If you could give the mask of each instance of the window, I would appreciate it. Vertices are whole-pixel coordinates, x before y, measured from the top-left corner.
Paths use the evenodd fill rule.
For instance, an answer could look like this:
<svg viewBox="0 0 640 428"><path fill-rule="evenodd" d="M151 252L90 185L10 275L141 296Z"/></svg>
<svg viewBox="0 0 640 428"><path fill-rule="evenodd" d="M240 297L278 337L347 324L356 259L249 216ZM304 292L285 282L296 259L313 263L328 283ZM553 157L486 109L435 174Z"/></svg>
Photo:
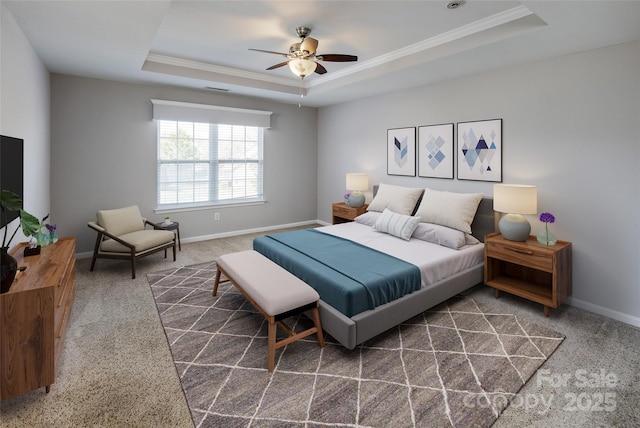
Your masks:
<svg viewBox="0 0 640 428"><path fill-rule="evenodd" d="M263 201L263 127L253 126L217 124L170 120L157 120L158 127L157 158L157 203L159 209L187 208L220 204L241 203Z"/></svg>

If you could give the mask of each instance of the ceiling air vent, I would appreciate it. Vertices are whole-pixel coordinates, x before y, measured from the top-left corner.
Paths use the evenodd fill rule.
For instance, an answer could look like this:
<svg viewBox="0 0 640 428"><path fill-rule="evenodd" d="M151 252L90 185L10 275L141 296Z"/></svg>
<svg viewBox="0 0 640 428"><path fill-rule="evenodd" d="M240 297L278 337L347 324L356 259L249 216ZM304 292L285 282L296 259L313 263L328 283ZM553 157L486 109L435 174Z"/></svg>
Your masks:
<svg viewBox="0 0 640 428"><path fill-rule="evenodd" d="M462 0L457 0L459 1L452 1L447 4L447 8L452 9L456 9L464 5L466 1Z"/></svg>

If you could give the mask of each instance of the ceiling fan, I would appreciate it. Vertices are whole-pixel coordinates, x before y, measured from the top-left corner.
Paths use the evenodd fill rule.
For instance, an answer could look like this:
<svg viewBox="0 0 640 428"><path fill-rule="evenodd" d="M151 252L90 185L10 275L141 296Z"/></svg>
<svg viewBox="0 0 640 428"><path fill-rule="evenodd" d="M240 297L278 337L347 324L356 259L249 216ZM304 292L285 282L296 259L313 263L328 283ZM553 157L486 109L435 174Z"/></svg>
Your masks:
<svg viewBox="0 0 640 428"><path fill-rule="evenodd" d="M311 29L304 27L297 27L296 32L302 41L291 45L288 53L284 53L259 49L249 49L249 50L280 55L286 57L287 61L276 64L265 70L272 70L284 66L288 64L292 72L297 76L303 79L306 76L314 72L318 74L325 74L327 69L316 61L343 62L350 62L357 61L357 56L340 54L317 54L316 51L319 41L309 36Z"/></svg>

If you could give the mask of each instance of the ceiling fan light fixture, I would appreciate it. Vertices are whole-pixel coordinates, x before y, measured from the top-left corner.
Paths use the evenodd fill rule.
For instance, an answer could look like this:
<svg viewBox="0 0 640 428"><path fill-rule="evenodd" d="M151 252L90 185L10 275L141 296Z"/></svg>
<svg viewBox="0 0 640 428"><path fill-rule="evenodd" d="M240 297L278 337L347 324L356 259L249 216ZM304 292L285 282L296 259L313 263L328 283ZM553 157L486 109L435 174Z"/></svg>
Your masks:
<svg viewBox="0 0 640 428"><path fill-rule="evenodd" d="M305 55L310 55L315 54L318 45L318 41L317 40L310 37L305 38L300 44L300 51Z"/></svg>
<svg viewBox="0 0 640 428"><path fill-rule="evenodd" d="M306 59L291 59L288 63L290 69L294 74L302 79L306 76L315 72L317 66L316 62Z"/></svg>

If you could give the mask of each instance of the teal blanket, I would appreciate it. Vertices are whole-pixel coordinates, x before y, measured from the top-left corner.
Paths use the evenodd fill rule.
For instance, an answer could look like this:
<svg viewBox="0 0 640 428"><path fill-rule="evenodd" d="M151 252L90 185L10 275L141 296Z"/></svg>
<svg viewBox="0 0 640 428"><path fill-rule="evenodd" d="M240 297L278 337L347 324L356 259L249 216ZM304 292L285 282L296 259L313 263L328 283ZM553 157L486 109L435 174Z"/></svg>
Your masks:
<svg viewBox="0 0 640 428"><path fill-rule="evenodd" d="M254 249L292 273L314 288L320 295L321 299L349 317L391 301L417 290L421 288L421 276L418 267L414 265L349 240L323 233L313 229L305 229L297 231L275 234L255 239L253 243Z"/></svg>

